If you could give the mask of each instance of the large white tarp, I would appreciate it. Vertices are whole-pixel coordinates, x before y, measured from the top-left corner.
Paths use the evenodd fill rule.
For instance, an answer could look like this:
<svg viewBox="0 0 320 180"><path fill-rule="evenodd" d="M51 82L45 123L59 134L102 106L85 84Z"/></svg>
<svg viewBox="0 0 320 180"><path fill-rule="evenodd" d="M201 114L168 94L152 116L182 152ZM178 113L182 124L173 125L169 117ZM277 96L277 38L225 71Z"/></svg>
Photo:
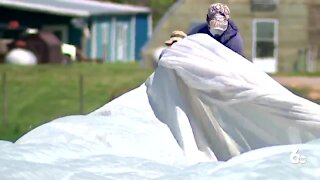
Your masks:
<svg viewBox="0 0 320 180"><path fill-rule="evenodd" d="M87 115L79 115L63 117L43 125L31 131L15 142L0 141L0 179L213 179L246 179L263 178L316 179L320 178L320 134L320 109L318 105L296 96L284 88L263 72L259 71L248 61L220 44L206 35L197 34L188 37L167 49L156 70L141 86L127 93Z"/></svg>
<svg viewBox="0 0 320 180"><path fill-rule="evenodd" d="M206 153L209 157L214 155L220 160L226 160L236 155L250 150L267 146L297 143L303 143L320 137L320 106L293 94L278 83L265 73L259 70L249 61L205 35L200 34L188 38L168 49L163 57L159 62L159 67L155 72L153 80L147 84L150 103L157 117L169 127L179 144L185 151L190 152L198 148Z"/></svg>

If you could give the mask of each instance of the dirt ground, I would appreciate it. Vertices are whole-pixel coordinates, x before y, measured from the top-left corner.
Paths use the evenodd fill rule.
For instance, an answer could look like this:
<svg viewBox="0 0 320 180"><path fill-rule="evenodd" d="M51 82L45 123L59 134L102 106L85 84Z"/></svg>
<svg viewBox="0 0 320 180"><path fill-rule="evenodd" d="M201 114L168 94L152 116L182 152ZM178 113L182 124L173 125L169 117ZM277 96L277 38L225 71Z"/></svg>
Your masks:
<svg viewBox="0 0 320 180"><path fill-rule="evenodd" d="M320 98L320 77L273 77L274 79L284 86L289 87L287 88L303 89L307 89L308 91L307 97L311 99L312 100L319 100Z"/></svg>

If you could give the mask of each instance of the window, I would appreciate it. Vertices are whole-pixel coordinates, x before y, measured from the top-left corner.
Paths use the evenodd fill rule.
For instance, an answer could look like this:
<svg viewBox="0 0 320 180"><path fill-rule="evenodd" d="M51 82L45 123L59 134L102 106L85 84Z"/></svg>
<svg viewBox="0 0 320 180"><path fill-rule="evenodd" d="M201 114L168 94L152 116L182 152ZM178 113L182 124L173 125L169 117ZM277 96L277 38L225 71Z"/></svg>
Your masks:
<svg viewBox="0 0 320 180"><path fill-rule="evenodd" d="M257 22L256 25L256 55L255 57L259 58L263 58L274 57L274 52L275 44L274 39L275 33L274 28L275 30L275 26L274 22Z"/></svg>
<svg viewBox="0 0 320 180"><path fill-rule="evenodd" d="M278 20L276 19L254 19L253 24L253 42L252 57L253 63L259 67L262 70L266 72L273 73L277 71L277 66L278 46L277 48L278 40Z"/></svg>

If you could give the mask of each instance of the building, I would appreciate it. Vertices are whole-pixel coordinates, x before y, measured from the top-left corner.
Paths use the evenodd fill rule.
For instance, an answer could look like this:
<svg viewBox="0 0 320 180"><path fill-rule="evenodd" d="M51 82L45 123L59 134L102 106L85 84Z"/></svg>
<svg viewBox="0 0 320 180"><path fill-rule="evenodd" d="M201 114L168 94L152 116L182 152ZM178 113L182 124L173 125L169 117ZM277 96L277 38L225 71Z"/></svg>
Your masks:
<svg viewBox="0 0 320 180"><path fill-rule="evenodd" d="M5 25L11 22L18 22L20 26L35 28L42 30L46 30L54 32L60 39L64 43L72 44L83 50L83 52L89 59L98 59L106 61L132 61L140 59L140 52L142 48L148 40L152 31L152 22L149 8L121 4L117 4L109 2L101 2L90 0L52 0L48 1L42 0L0 0L0 25ZM0 38L6 38L0 32Z"/></svg>
<svg viewBox="0 0 320 180"><path fill-rule="evenodd" d="M187 32L194 26L205 21L208 6L212 3L217 2L221 2L225 3L229 6L231 13L231 17L238 27L243 37L246 57L256 65L263 70L270 73L281 72L290 72L319 71L318 54L318 50L320 42L320 1L314 0L225 0L221 1L203 0L178 0L164 16L155 29L152 38L148 43L143 50L144 64L151 67L151 60L153 52L165 41L173 30L179 29Z"/></svg>

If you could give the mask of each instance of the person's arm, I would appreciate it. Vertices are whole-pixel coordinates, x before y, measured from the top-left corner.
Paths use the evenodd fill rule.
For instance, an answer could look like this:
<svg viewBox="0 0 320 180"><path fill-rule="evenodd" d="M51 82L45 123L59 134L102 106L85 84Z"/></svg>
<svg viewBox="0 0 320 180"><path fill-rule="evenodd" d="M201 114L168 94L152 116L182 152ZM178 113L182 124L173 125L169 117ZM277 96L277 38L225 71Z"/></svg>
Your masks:
<svg viewBox="0 0 320 180"><path fill-rule="evenodd" d="M238 32L237 35L233 37L233 38L229 40L227 44L224 45L240 55L244 57L245 57L244 52L244 50L243 41L241 36Z"/></svg>
<svg viewBox="0 0 320 180"><path fill-rule="evenodd" d="M202 29L207 28L207 23L203 23L199 25L198 25L191 29L192 30L188 32L188 35L190 35L198 33L203 33L204 30Z"/></svg>

